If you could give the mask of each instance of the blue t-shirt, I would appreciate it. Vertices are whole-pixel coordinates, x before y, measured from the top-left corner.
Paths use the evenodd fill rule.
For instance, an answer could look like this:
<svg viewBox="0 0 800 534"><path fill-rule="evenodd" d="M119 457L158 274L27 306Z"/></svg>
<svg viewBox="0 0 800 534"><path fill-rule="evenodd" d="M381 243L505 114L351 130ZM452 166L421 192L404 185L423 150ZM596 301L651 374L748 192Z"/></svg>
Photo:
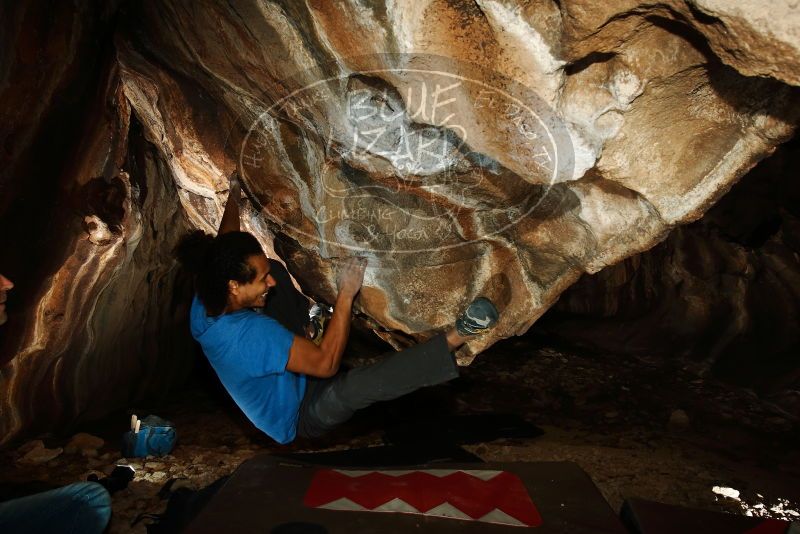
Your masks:
<svg viewBox="0 0 800 534"><path fill-rule="evenodd" d="M272 318L249 309L245 309L215 317L208 317L202 304L196 295L191 306L190 321L192 335L201 345L206 356L230 395L255 426L281 444L291 442L295 437L300 405L306 389L306 376L286 370L290 349L294 335Z"/></svg>

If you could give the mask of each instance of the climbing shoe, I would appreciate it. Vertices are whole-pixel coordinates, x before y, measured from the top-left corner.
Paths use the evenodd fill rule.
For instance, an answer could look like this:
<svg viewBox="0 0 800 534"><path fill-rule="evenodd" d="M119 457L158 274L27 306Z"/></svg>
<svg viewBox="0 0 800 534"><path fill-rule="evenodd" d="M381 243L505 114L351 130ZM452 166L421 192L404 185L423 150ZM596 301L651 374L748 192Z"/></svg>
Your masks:
<svg viewBox="0 0 800 534"><path fill-rule="evenodd" d="M472 302L465 311L456 320L456 329L461 336L469 336L478 334L495 325L499 317L499 313L493 303L488 299L484 297L479 297Z"/></svg>

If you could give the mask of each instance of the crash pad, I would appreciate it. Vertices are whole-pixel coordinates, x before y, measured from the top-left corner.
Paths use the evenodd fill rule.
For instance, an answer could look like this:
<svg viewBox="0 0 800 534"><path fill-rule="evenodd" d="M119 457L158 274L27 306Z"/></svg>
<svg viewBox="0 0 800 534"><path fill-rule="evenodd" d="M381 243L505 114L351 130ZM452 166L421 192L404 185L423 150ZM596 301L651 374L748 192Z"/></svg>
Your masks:
<svg viewBox="0 0 800 534"><path fill-rule="evenodd" d="M338 465L322 466L266 454L252 458L242 464L190 525L186 532L198 534L227 531L241 533L287 532L302 533L320 532L356 534L370 532L519 532L524 529L543 533L624 533L625 529L586 473L572 462L537 462L444 464L440 463L398 467L387 466L353 467Z"/></svg>

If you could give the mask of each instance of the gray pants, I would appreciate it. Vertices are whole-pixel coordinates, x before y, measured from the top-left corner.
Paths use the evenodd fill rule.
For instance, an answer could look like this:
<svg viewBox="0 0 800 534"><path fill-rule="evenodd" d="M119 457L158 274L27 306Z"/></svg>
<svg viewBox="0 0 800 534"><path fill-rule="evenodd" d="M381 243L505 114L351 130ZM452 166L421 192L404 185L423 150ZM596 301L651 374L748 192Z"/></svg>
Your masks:
<svg viewBox="0 0 800 534"><path fill-rule="evenodd" d="M374 364L341 372L331 378L323 379L308 377L307 388L300 410L297 434L302 437L317 437L351 418L355 412L376 402L395 399L423 387L440 384L457 377L459 372L453 356L448 349L445 336L440 335L424 343L399 352L388 353ZM304 328L308 321L308 300L295 289L285 268L277 260L272 260L270 273L278 283L270 296L264 311L296 335L304 336Z"/></svg>
<svg viewBox="0 0 800 534"><path fill-rule="evenodd" d="M459 373L454 356L449 352L444 334L402 351L385 354L377 363L341 372L331 378L321 379L309 377L306 391L300 410L297 434L302 437L317 437L350 419L357 410L362 409L376 402L395 399L423 387L440 384L457 377Z"/></svg>

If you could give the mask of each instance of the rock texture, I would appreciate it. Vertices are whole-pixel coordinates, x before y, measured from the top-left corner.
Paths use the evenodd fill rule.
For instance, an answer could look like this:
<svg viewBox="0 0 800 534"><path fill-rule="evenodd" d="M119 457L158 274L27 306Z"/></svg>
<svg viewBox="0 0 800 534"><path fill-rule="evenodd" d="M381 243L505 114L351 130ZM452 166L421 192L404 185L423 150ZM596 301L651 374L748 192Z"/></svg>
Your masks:
<svg viewBox="0 0 800 534"><path fill-rule="evenodd" d="M645 253L633 257L593 275L586 275L563 294L558 302L535 326L566 341L604 351L667 357L682 356L689 368L700 374L713 373L755 388L761 393L775 395L788 410L800 414L800 374L799 370L800 332L797 327L800 310L800 209L800 185L790 170L800 165L800 145L795 138L754 169L699 221L674 230L665 241Z"/></svg>
<svg viewBox="0 0 800 534"><path fill-rule="evenodd" d="M195 4L190 12L181 2L152 4L126 17L130 30L117 39L124 92L145 126L145 134L170 163L185 210L195 226L214 229L221 210L227 173L241 169L254 204L250 225L269 242L276 236L283 254L310 294L332 301L335 258L355 252L372 258L359 305L378 331L402 331L418 339L446 326L471 299L484 293L506 308L498 329L470 345L463 360L503 337L522 333L584 272L593 272L656 244L675 226L698 218L750 167L789 135L795 122L796 91L772 79L745 77L732 66L752 74L773 57L757 53L777 39L743 8L729 15L722 8L679 3L651 7L633 2L606 3L602 9L578 2L531 2L520 5L492 1L469 3L431 1L366 8L357 3ZM733 65L710 45L716 15L749 30ZM534 109L519 119L514 104L521 101Z"/></svg>
<svg viewBox="0 0 800 534"><path fill-rule="evenodd" d="M337 258L356 253L371 259L358 307L364 324L397 346L441 331L474 296L488 295L504 309L499 326L461 351L462 364L501 338L524 333L582 273L593 273L655 245L677 226L700 218L741 176L791 135L798 119L797 9L790 1L736 3L706 0L645 2L451 0L360 2L171 1L97 5L86 0L52 18L44 6L4 8L5 42L0 70L3 110L10 118L0 130L8 171L3 176L2 222L31 220L39 182L52 210L30 227L24 252L4 274L21 280L13 334L4 343L0 432L4 441L33 427L89 417L163 389L186 368L185 306L170 249L184 229L215 230L227 195L227 174L240 170L249 198L245 224L273 255L277 249L309 295L332 302ZM47 168L36 149L55 139L64 145ZM44 77L24 68L45 59L57 66L61 75ZM54 96L76 92L72 114L58 112ZM48 116L59 128L48 134Z"/></svg>
<svg viewBox="0 0 800 534"><path fill-rule="evenodd" d="M191 345L185 335L187 303L176 297L176 269L169 252L186 228L169 171L153 149L143 140L121 86L114 53L97 55L97 40L110 42L109 17L97 2L79 2L73 8L53 11L43 4L17 4L0 17L13 30L4 34L2 84L3 119L0 134L10 162L3 170L2 271L17 284L9 295L10 319L2 329L2 371L0 381L0 443L24 433L61 430L78 419L93 419L137 399L163 393L190 370ZM42 74L42 64L56 68L51 74Z"/></svg>

